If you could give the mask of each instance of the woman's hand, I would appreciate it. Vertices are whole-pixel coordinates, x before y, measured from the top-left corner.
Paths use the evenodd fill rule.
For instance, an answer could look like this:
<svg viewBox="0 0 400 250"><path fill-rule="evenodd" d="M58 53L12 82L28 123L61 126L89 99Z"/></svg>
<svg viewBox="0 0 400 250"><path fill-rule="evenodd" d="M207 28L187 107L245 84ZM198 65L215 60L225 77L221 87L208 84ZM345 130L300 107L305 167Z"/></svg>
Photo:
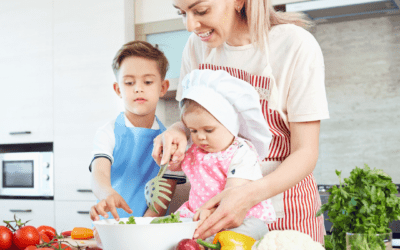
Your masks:
<svg viewBox="0 0 400 250"><path fill-rule="evenodd" d="M255 205L253 200L251 200L251 196L248 188L249 184L248 185L230 188L223 191L219 194L215 196L204 204L200 209L207 209L211 210L216 207L217 208L196 230L194 234L194 238L199 238L204 239L209 237L215 234L224 229L235 228L242 224L248 210Z"/></svg>
<svg viewBox="0 0 400 250"><path fill-rule="evenodd" d="M173 125L164 132L156 137L154 140L154 145L153 149L152 156L158 165L162 165L170 161L169 170L176 171L180 170L180 164L184 158L184 156L187 144L187 136L185 131L184 126L181 122L178 122ZM173 150L173 143L177 146L175 153L171 154Z"/></svg>

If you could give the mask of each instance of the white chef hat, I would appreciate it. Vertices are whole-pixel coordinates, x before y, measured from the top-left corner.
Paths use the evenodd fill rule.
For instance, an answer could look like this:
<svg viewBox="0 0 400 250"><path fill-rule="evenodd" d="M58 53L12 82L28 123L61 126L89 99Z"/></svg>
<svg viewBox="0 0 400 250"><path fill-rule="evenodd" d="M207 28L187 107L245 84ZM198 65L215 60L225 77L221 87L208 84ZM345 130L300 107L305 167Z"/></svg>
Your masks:
<svg viewBox="0 0 400 250"><path fill-rule="evenodd" d="M190 99L197 102L207 110L235 136L239 136L248 140L254 145L261 159L267 157L269 152L269 147L272 137L269 127L262 114L259 96L255 89L249 83L232 76L227 72L223 70L194 70L185 76L182 82L182 99L180 102L181 109L184 99Z"/></svg>

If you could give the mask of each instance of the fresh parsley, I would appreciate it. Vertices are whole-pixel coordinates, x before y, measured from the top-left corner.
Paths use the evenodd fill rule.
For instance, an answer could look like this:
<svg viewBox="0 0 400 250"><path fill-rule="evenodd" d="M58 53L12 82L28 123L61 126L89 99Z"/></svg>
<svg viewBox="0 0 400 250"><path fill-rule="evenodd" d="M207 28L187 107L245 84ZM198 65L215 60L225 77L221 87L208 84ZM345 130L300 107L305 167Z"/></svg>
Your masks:
<svg viewBox="0 0 400 250"><path fill-rule="evenodd" d="M366 163L363 169L356 167L351 172L349 178L344 178L344 184L341 180L341 171L336 170L336 174L339 178L340 187L334 186L328 190L331 194L326 204L322 205L316 216L319 216L328 210L329 221L332 223L330 242L334 250L341 250L346 249L346 232L354 233L367 234L369 238L368 244L361 243L362 239L353 240L357 248L350 248L359 250L374 249L382 249L383 240L375 235L380 234L390 233L389 223L400 218L400 199L396 195L398 191L390 176L379 169L374 169L372 171Z"/></svg>

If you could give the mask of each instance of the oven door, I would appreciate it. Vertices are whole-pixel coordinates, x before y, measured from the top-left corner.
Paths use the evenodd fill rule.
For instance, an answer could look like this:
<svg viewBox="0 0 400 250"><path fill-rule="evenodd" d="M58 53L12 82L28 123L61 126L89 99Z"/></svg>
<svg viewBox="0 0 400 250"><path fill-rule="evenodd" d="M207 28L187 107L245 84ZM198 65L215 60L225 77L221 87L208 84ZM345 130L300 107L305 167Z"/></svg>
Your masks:
<svg viewBox="0 0 400 250"><path fill-rule="evenodd" d="M0 168L1 166L0 183L1 186L0 193L1 196L21 197L26 196L36 196L40 195L40 164L40 153L6 153L0 155Z"/></svg>

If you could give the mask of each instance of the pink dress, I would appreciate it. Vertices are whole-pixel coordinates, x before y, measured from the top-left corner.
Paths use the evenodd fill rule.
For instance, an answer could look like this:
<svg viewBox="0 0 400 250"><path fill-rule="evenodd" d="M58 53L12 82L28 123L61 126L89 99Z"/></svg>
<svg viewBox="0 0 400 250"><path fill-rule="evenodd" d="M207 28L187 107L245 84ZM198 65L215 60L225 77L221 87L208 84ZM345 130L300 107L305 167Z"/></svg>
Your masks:
<svg viewBox="0 0 400 250"><path fill-rule="evenodd" d="M239 147L239 142L236 138L233 143L224 151L213 153L209 153L203 150L194 144L187 150L185 157L182 163L182 169L188 178L191 184L191 187L188 201L183 204L177 211L180 211L180 217L193 217L196 210L202 206L207 201L224 190L231 161L235 153ZM251 208L246 215L246 218L254 217L262 220L268 223L276 220L275 212L272 205L270 199L263 201ZM248 143L251 149L255 151L251 143Z"/></svg>

